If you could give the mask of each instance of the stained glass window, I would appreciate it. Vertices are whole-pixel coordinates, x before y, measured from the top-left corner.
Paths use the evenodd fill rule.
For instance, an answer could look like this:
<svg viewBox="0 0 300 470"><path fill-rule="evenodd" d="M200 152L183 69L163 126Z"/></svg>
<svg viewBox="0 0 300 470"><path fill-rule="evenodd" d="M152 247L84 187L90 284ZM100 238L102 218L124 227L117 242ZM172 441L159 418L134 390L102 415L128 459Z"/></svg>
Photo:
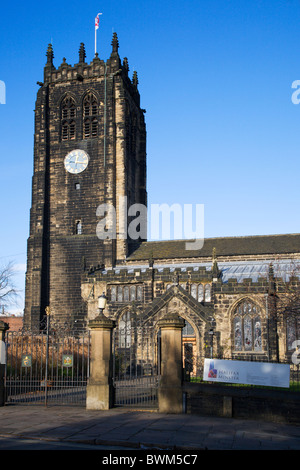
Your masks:
<svg viewBox="0 0 300 470"><path fill-rule="evenodd" d="M242 349L242 335L241 322L241 318L237 316L234 319L234 349L237 351L241 351Z"/></svg>
<svg viewBox="0 0 300 470"><path fill-rule="evenodd" d="M119 325L119 347L122 348L129 348L131 345L131 323L130 312L125 312L127 313L124 313L120 320Z"/></svg>
<svg viewBox="0 0 300 470"><path fill-rule="evenodd" d="M258 352L262 351L262 335L261 318L257 314L259 313L259 309L256 305L249 301L244 302L239 304L234 312L233 325L234 347L235 351L253 352L252 351Z"/></svg>
<svg viewBox="0 0 300 470"><path fill-rule="evenodd" d="M300 339L300 322L298 318L296 317L291 317L287 319L287 347L288 351L290 351L295 349L295 344L293 347L293 342L299 339Z"/></svg>
<svg viewBox="0 0 300 470"><path fill-rule="evenodd" d="M247 315L244 319L244 347L245 351L251 351L252 349L252 321L250 317L250 316Z"/></svg>
<svg viewBox="0 0 300 470"><path fill-rule="evenodd" d="M259 317L256 317L254 320L254 350L257 351L261 351L262 349L262 338L261 325L261 321Z"/></svg>
<svg viewBox="0 0 300 470"><path fill-rule="evenodd" d="M182 330L182 336L195 336L195 333L193 328L190 323L185 320L185 325L183 329Z"/></svg>

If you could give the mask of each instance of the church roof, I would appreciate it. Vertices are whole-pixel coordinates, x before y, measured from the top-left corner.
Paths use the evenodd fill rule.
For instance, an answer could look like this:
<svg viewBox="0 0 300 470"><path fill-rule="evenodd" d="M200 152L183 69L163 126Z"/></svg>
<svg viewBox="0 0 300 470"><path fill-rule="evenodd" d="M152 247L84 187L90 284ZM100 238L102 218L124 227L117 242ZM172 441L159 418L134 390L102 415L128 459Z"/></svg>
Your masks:
<svg viewBox="0 0 300 470"><path fill-rule="evenodd" d="M211 257L214 249L216 253L217 258L228 256L267 255L286 255L294 253L300 253L300 234L286 234L282 235L252 236L209 238L205 239L203 246L200 250L187 250L186 247L187 240L157 241L143 242L127 259L127 261L136 261L153 259L154 260L188 258L204 258Z"/></svg>

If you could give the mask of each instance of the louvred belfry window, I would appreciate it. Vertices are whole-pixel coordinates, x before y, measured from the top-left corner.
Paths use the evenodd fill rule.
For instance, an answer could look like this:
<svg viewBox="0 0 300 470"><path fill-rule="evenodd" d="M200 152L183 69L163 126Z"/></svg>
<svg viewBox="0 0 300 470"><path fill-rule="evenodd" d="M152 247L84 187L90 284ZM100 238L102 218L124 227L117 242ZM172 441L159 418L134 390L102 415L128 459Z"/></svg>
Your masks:
<svg viewBox="0 0 300 470"><path fill-rule="evenodd" d="M85 98L83 104L83 138L94 138L98 136L98 102L96 98L93 93L89 93Z"/></svg>
<svg viewBox="0 0 300 470"><path fill-rule="evenodd" d="M74 99L68 96L62 101L61 110L61 138L63 141L68 140L74 140L76 137L76 127L74 119L76 116L76 108Z"/></svg>

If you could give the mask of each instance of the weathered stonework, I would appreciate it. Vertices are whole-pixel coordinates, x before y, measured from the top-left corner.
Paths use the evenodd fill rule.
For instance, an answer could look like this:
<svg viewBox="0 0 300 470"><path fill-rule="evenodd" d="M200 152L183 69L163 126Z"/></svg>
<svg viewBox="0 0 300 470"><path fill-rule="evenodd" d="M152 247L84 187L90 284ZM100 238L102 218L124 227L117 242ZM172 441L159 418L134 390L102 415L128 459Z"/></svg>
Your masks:
<svg viewBox="0 0 300 470"><path fill-rule="evenodd" d="M52 46L48 47L44 78L37 95L35 114L34 169L32 184L32 204L30 218L30 235L28 241L28 255L26 279L26 297L24 323L28 326L37 326L44 315L46 306L50 306L53 319L62 324L67 321L82 326L86 325L86 307L81 297L81 271L94 265L112 266L119 258L124 259L141 240L100 240L95 232L100 219L96 212L99 205L108 203L118 210L119 197L127 197L130 204L133 200L146 205L146 185L145 174L146 164L145 123L136 81L129 78L127 58L122 65L118 52L118 41L115 33L112 44L113 48L110 58L105 62L96 55L90 64L86 63L84 45L80 46L79 63L72 66L64 61L58 68L54 67ZM68 152L75 149L85 150L90 157L87 170L73 175L64 169L64 159ZM97 103L95 114L95 135L85 135L84 98L91 93ZM75 102L72 117L73 134L70 139L64 137L62 128L63 124L62 104L67 96ZM75 229L78 220L83 230L76 234ZM121 216L117 213L119 225Z"/></svg>
<svg viewBox="0 0 300 470"><path fill-rule="evenodd" d="M186 250L186 240L149 242L129 239L127 231L130 220L120 208L120 200L126 200L128 209L134 203L147 204L146 181L146 134L144 111L141 107L136 73L129 79L127 59L120 61L118 39L114 33L110 58L105 62L96 55L90 64L86 63L84 45L80 45L79 62L72 67L64 60L58 68L54 67L52 45L48 49L43 81L37 94L35 116L34 167L26 281L26 293L24 322L26 326L38 326L46 307L50 306L53 322L68 323L83 328L98 315L97 299L104 291L109 301L103 314L118 325L129 311L150 329L150 346L159 350L159 321L173 311L186 321L186 326L183 330L183 351L184 363L191 373L195 370L196 362L189 362L189 353L193 358L210 356L254 360L290 360L292 351L288 349L287 312L283 315L278 313L278 301L284 293L280 281L280 272L273 278L270 266L282 262L285 268L291 263L300 265L300 234L242 237L230 237L206 239L201 249ZM116 209L116 238L100 240L96 233L98 223L97 208L102 204L109 204ZM77 174L68 173L64 167L65 154L76 148L86 151L90 157L87 169ZM93 95L96 103L95 128L86 136L85 96ZM66 96L73 102L72 115L64 132L62 114L63 104ZM238 308L251 306L250 313L238 312ZM142 342L135 345L135 354L139 354ZM80 233L75 228L80 221ZM299 270L295 282L299 284Z"/></svg>
<svg viewBox="0 0 300 470"><path fill-rule="evenodd" d="M255 281L250 278L245 278L239 282L236 278L224 279L216 259L211 259L211 266L187 266L176 261L176 267L172 268L172 259L159 260L160 268L155 267L159 263L151 261L141 267L137 265L129 259L124 263L109 269L93 269L83 274L82 287L83 298L88 298L88 317L93 318L97 311L97 299L104 291L108 299L106 315L118 323L125 311L134 309L142 320L153 328L153 341L156 341L157 323L171 311L175 312L190 325L191 330L183 335L183 345L187 344L194 358L198 357L202 359L209 356L248 360L270 361L289 360L291 352L287 351L286 319L274 311L274 295L280 297L280 289L275 280L272 289L269 272L265 277L258 277ZM245 303L255 306L260 324L260 346L249 350L237 350L235 343L234 319L238 306ZM210 298L200 300L193 298L193 286L210 286ZM128 293L133 286L140 286L141 297L132 301L121 296L125 291L127 285ZM269 259L266 266L272 265ZM247 264L247 256L243 261ZM89 294L93 291L94 298ZM252 333L254 340L254 329Z"/></svg>

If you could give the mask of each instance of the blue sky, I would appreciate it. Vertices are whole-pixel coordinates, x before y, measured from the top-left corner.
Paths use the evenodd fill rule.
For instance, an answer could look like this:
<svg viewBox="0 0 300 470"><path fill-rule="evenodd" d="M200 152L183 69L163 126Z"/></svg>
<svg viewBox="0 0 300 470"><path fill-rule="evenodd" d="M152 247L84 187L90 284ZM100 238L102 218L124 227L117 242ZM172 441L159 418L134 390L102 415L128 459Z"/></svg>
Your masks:
<svg viewBox="0 0 300 470"><path fill-rule="evenodd" d="M23 291L29 221L33 159L34 108L38 81L42 81L47 45L52 41L55 55L54 64L59 67L64 56L71 65L77 62L80 42L85 42L88 63L94 58L94 18L98 12L102 12L97 44L100 58L105 60L110 56L112 32L117 32L120 45L119 51L121 58L128 57L131 75L135 68L138 73L142 107L146 109L149 204L205 204L204 235L210 237L299 233L300 106L292 103L292 82L300 79L300 55L297 47L300 42L300 0L134 0L74 2L29 2L6 2L1 7L0 53L0 79L6 84L6 104L0 104L0 185L1 205L0 264L13 260L19 273L16 277L17 286ZM18 309L23 309L21 293Z"/></svg>

